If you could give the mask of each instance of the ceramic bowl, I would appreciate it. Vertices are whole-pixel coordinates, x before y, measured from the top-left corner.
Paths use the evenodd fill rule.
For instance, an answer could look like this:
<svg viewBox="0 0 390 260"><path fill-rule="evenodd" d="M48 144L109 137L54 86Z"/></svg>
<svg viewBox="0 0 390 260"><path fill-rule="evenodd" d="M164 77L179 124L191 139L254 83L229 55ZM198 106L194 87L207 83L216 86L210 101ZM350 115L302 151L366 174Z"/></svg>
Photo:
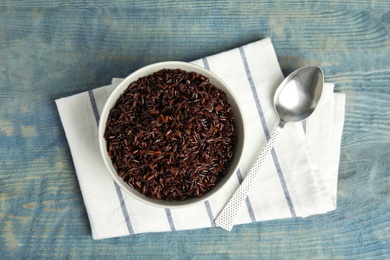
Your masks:
<svg viewBox="0 0 390 260"><path fill-rule="evenodd" d="M188 207L208 200L217 194L223 189L225 185L237 170L242 155L245 135L243 115L236 97L228 86L221 79L211 72L199 66L184 62L171 61L152 64L142 68L134 72L124 79L114 90L106 102L100 117L99 132L99 144L102 157L108 171L112 178L121 188L125 192L136 199L153 206L167 208ZM108 155L106 141L103 136L105 131L107 119L111 109L115 104L117 100L131 82L135 81L139 78L152 74L164 68L169 69L181 69L190 72L196 72L208 77L212 84L226 93L235 117L236 133L237 141L235 145L233 158L229 165L227 174L216 184L215 188L209 191L199 198L189 198L183 201L175 201L157 200L151 199L142 194L123 181L118 175L112 164L111 159Z"/></svg>

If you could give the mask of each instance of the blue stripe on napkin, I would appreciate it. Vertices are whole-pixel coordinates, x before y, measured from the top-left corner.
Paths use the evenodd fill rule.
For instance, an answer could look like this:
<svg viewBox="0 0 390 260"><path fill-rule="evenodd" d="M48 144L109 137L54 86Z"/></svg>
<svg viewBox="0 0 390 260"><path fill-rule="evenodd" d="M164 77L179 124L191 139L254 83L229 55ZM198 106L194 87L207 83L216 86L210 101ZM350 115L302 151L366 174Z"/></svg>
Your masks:
<svg viewBox="0 0 390 260"><path fill-rule="evenodd" d="M270 133L266 123L265 117L263 111L256 89L246 57L245 52L243 47L239 47L240 52L242 61L244 65L247 76L257 108L258 112L263 128L264 133L268 142L270 138ZM285 196L287 202L292 216L296 216L295 210L285 181L283 173L281 168L274 148L271 151L274 162Z"/></svg>
<svg viewBox="0 0 390 260"><path fill-rule="evenodd" d="M248 195L245 200L247 208L248 213L252 222L256 222L256 221L253 209ZM210 68L207 57L203 58L202 57L202 61L204 65L204 67L205 69L210 70ZM236 173L236 175L240 184L242 183L243 179L240 169L238 169ZM213 222L214 226L215 226L214 220Z"/></svg>
<svg viewBox="0 0 390 260"><path fill-rule="evenodd" d="M170 209L166 208L165 211L168 221L171 231L175 231L176 230L174 222L172 217L172 213L171 213Z"/></svg>
<svg viewBox="0 0 390 260"><path fill-rule="evenodd" d="M118 184L114 182L115 187L122 211L126 224L129 234L134 234L134 232L130 219L126 205L124 201L123 195L120 188ZM88 91L89 98L97 125L99 125L100 116L98 111L95 98L92 89Z"/></svg>
<svg viewBox="0 0 390 260"><path fill-rule="evenodd" d="M214 215L213 215L211 207L209 201L205 201L204 203L206 208L207 213L210 220L211 225L212 227L216 227L216 224L214 220Z"/></svg>

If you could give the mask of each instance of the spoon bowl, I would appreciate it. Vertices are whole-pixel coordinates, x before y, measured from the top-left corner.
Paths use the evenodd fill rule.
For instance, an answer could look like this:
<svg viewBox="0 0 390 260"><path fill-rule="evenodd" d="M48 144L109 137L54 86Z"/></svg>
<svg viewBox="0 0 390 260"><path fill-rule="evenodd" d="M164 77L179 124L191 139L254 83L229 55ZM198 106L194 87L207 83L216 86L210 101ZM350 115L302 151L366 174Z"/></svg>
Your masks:
<svg viewBox="0 0 390 260"><path fill-rule="evenodd" d="M290 74L280 85L275 93L274 100L274 107L280 118L280 122L285 123L303 120L310 116L315 109L320 99L322 93L324 78L322 70L316 66L308 66L299 69Z"/></svg>
<svg viewBox="0 0 390 260"><path fill-rule="evenodd" d="M322 93L324 81L323 71L318 67L314 66L307 66L299 69L290 74L279 86L274 97L274 106L275 110L279 116L279 123L274 131L256 162L249 172L244 180L220 213L216 218L215 223L222 228L230 231L234 224L235 220L242 205L247 196L254 181L261 168L262 164L270 153L281 131L286 123L301 121L305 119L311 115L319 102Z"/></svg>

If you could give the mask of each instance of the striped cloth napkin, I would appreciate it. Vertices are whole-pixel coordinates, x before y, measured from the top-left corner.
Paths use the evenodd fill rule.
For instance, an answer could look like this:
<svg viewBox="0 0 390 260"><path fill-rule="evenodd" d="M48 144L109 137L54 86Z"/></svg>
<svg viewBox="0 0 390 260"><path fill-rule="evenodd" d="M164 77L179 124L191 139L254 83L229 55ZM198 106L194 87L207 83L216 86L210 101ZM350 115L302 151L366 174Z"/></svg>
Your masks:
<svg viewBox="0 0 390 260"><path fill-rule="evenodd" d="M243 159L235 178L229 181L224 192L203 203L189 208L177 209L159 208L144 204L128 195L115 184L105 167L99 151L98 142L98 127L99 115L107 98L122 79L113 79L111 85L56 100L57 106L70 148L92 231L93 239L100 239L130 235L147 232L160 232L215 227L214 220L234 192L261 152L278 121L272 103L274 91L283 78L271 40L267 38L241 47L192 62L210 70L223 79L235 93L243 109L247 128L247 138L244 147ZM287 124L276 143L274 153L267 158L237 219L236 224L241 224L281 218L302 217L325 213L336 208L337 181L341 139L344 119L345 95L338 93L333 93L333 84L326 84L320 103L311 117L302 123L293 123Z"/></svg>

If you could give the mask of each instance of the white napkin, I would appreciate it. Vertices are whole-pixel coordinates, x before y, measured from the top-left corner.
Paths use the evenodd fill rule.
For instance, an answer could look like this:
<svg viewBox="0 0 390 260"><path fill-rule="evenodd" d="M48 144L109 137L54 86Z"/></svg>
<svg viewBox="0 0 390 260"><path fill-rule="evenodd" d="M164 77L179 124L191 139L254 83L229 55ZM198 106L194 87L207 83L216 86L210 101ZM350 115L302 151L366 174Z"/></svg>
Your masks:
<svg viewBox="0 0 390 260"><path fill-rule="evenodd" d="M237 178L232 178L228 183L224 193L196 206L182 209L165 209L146 205L131 197L124 192L113 182L102 161L98 146L98 125L99 115L108 96L121 79L113 79L112 85L103 87L69 97L58 99L56 102L69 144L89 219L94 239L99 239L129 235L147 232L156 232L215 227L214 220L231 196L258 156L276 125L278 120L272 105L274 91L283 78L271 41L267 38L235 49L192 62L213 71L228 84L238 98L243 110L247 127L247 135L242 162L237 173ZM237 219L236 224L241 224L267 220L295 217L303 217L327 212L336 209L337 179L341 138L344 120L345 94L333 93L333 84L326 84L319 106L311 117L304 122L287 124L275 145L275 153L268 157Z"/></svg>

